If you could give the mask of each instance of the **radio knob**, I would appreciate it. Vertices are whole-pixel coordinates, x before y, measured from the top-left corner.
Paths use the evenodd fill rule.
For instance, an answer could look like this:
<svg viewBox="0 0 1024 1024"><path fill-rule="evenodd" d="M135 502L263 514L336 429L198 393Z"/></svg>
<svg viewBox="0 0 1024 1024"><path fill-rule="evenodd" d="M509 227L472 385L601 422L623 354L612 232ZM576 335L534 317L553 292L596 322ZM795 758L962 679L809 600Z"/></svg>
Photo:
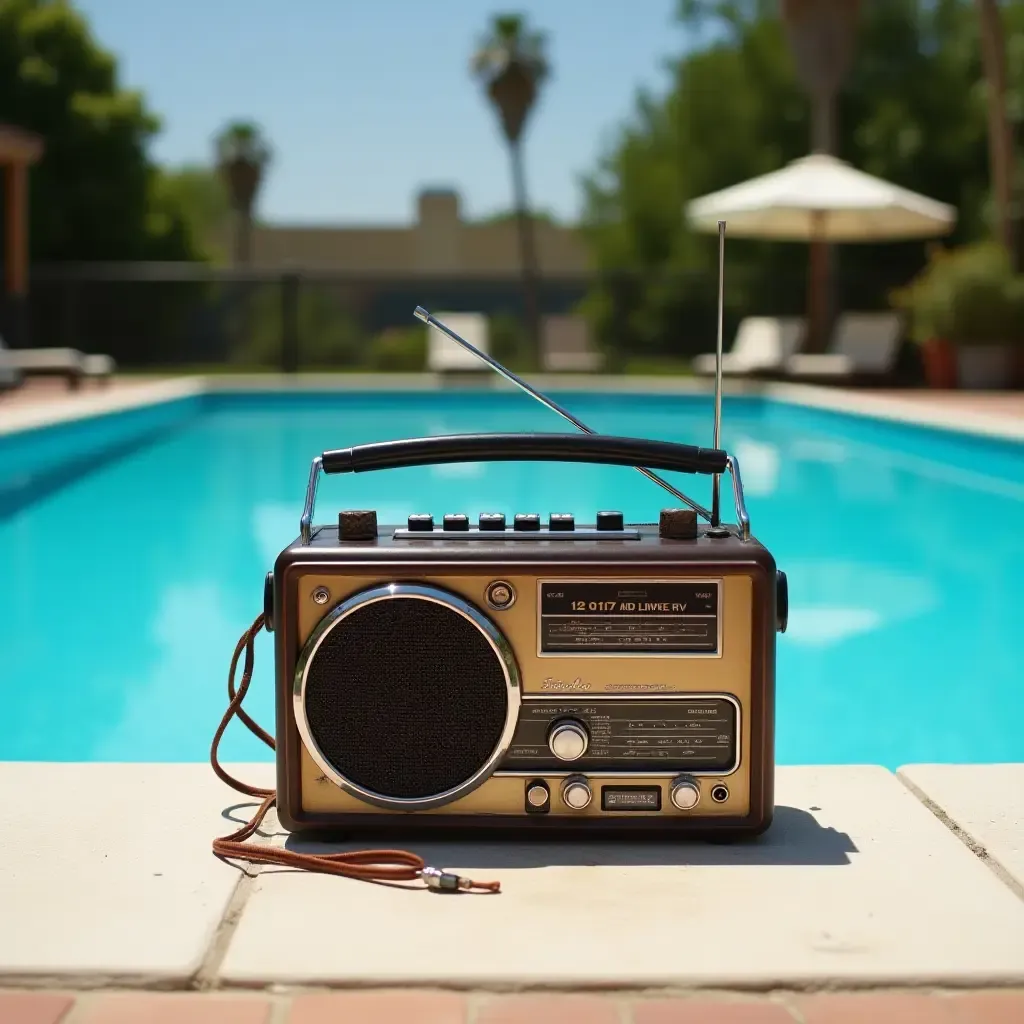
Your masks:
<svg viewBox="0 0 1024 1024"><path fill-rule="evenodd" d="M575 810L583 810L590 804L592 797L592 792L587 780L581 777L571 777L564 782L562 788L562 799L567 806Z"/></svg>
<svg viewBox="0 0 1024 1024"><path fill-rule="evenodd" d="M700 798L700 791L698 785L693 781L686 779L678 781L672 786L670 796L675 807L681 810L688 810L696 806Z"/></svg>
<svg viewBox="0 0 1024 1024"><path fill-rule="evenodd" d="M469 527L468 517L464 514L446 514L443 518L443 531L454 531L461 532L468 531Z"/></svg>
<svg viewBox="0 0 1024 1024"><path fill-rule="evenodd" d="M596 529L603 531L622 531L624 527L624 520L623 513L618 511L598 511L596 518Z"/></svg>
<svg viewBox="0 0 1024 1024"><path fill-rule="evenodd" d="M540 530L540 518L539 514L533 513L528 514L516 514L514 517L513 527L514 531L523 531L532 532Z"/></svg>
<svg viewBox="0 0 1024 1024"><path fill-rule="evenodd" d="M574 719L555 723L550 732L548 742L549 748L554 756L565 761L572 761L582 756L586 751L589 740L586 728Z"/></svg>
<svg viewBox="0 0 1024 1024"><path fill-rule="evenodd" d="M556 532L561 531L566 532L570 532L574 530L575 526L574 516L570 514L551 513L549 517L549 523L548 528L550 532Z"/></svg>

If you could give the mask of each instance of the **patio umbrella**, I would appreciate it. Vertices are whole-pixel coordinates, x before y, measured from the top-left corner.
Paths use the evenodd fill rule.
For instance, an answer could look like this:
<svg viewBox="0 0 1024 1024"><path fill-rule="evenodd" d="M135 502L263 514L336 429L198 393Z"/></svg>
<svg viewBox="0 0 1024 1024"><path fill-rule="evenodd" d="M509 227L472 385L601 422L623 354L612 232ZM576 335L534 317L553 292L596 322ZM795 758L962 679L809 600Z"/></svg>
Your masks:
<svg viewBox="0 0 1024 1024"><path fill-rule="evenodd" d="M812 341L820 341L828 282L826 247L829 243L886 241L936 237L950 232L957 221L954 208L867 174L828 154L811 154L776 171L694 200L687 205L687 219L696 230L717 233L719 220L726 220L731 236L780 241L804 241L812 243L809 320Z"/></svg>

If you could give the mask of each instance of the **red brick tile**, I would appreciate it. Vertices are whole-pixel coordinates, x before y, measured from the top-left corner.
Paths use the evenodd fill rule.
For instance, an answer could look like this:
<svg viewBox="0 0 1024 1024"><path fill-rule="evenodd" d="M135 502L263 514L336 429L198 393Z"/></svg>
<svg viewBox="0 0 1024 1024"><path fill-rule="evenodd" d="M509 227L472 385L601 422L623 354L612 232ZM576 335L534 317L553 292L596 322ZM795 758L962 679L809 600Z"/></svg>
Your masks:
<svg viewBox="0 0 1024 1024"><path fill-rule="evenodd" d="M617 999L610 997L579 995L522 995L495 997L482 1004L476 1013L475 1024L620 1024L621 1018Z"/></svg>
<svg viewBox="0 0 1024 1024"><path fill-rule="evenodd" d="M111 993L96 996L84 1005L78 1019L79 1024L267 1024L272 1006L264 997L226 996L215 993Z"/></svg>
<svg viewBox="0 0 1024 1024"><path fill-rule="evenodd" d="M950 996L948 1000L955 1024L1021 1024L1024 1020L1024 990L965 993Z"/></svg>
<svg viewBox="0 0 1024 1024"><path fill-rule="evenodd" d="M879 992L858 994L824 994L802 997L794 997L792 1001L803 1017L805 1024L955 1024L955 1018L948 999L942 996L917 993Z"/></svg>
<svg viewBox="0 0 1024 1024"><path fill-rule="evenodd" d="M795 1018L787 1008L766 998L742 1000L723 998L694 997L690 998L638 1000L631 1003L633 1024L794 1024Z"/></svg>
<svg viewBox="0 0 1024 1024"><path fill-rule="evenodd" d="M10 992L0 992L0 1024L56 1024L64 1018L74 1002L74 997L50 993L34 992Z"/></svg>
<svg viewBox="0 0 1024 1024"><path fill-rule="evenodd" d="M466 999L459 994L427 991L363 991L299 996L295 998L287 1020L289 1024L465 1024L468 1018Z"/></svg>

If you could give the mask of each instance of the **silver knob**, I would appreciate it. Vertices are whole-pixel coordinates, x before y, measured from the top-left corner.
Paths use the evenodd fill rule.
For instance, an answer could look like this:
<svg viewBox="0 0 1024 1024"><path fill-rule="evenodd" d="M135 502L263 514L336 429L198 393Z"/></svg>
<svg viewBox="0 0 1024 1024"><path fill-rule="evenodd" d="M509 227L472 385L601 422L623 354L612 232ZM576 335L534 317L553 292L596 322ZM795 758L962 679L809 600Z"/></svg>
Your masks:
<svg viewBox="0 0 1024 1024"><path fill-rule="evenodd" d="M582 756L587 749L589 738L585 727L580 723L574 720L567 720L555 724L550 732L548 742L549 748L554 756L564 761L572 761Z"/></svg>
<svg viewBox="0 0 1024 1024"><path fill-rule="evenodd" d="M700 796L699 787L693 780L683 779L675 782L672 786L670 796L675 807L681 810L690 810L699 802Z"/></svg>
<svg viewBox="0 0 1024 1024"><path fill-rule="evenodd" d="M562 788L562 799L566 805L575 810L585 809L590 804L592 797L592 792L587 780L581 777L571 777L564 782Z"/></svg>
<svg viewBox="0 0 1024 1024"><path fill-rule="evenodd" d="M534 807L538 808L542 807L547 803L549 796L548 787L542 783L535 783L528 788L526 796L529 804Z"/></svg>

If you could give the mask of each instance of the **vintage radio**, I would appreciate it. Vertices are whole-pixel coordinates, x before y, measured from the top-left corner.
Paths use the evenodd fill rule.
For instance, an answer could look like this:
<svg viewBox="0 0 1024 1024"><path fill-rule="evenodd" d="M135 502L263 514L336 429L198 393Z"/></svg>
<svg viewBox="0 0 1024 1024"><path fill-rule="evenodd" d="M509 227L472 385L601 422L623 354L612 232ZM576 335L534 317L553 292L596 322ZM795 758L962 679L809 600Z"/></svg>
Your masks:
<svg viewBox="0 0 1024 1024"><path fill-rule="evenodd" d="M329 451L313 460L298 538L281 553L265 584L265 613L234 653L248 652L244 688L230 696L236 712L251 674L252 634L263 623L275 636L277 803L280 820L289 831L384 835L665 835L729 839L757 835L770 825L773 809L776 632L786 630L787 583L768 550L751 535L737 459L718 448L721 413L721 289L713 448L594 434L586 425L419 308L416 314L577 427L579 434L473 434L388 441ZM618 511L504 515L411 515L405 523L379 523L373 510L343 510L331 525L313 525L320 473L353 473L442 463L491 460L587 462L631 466L679 499L650 523L629 524ZM712 475L712 508L704 509L652 470ZM721 523L719 474L730 473L737 523Z"/></svg>

